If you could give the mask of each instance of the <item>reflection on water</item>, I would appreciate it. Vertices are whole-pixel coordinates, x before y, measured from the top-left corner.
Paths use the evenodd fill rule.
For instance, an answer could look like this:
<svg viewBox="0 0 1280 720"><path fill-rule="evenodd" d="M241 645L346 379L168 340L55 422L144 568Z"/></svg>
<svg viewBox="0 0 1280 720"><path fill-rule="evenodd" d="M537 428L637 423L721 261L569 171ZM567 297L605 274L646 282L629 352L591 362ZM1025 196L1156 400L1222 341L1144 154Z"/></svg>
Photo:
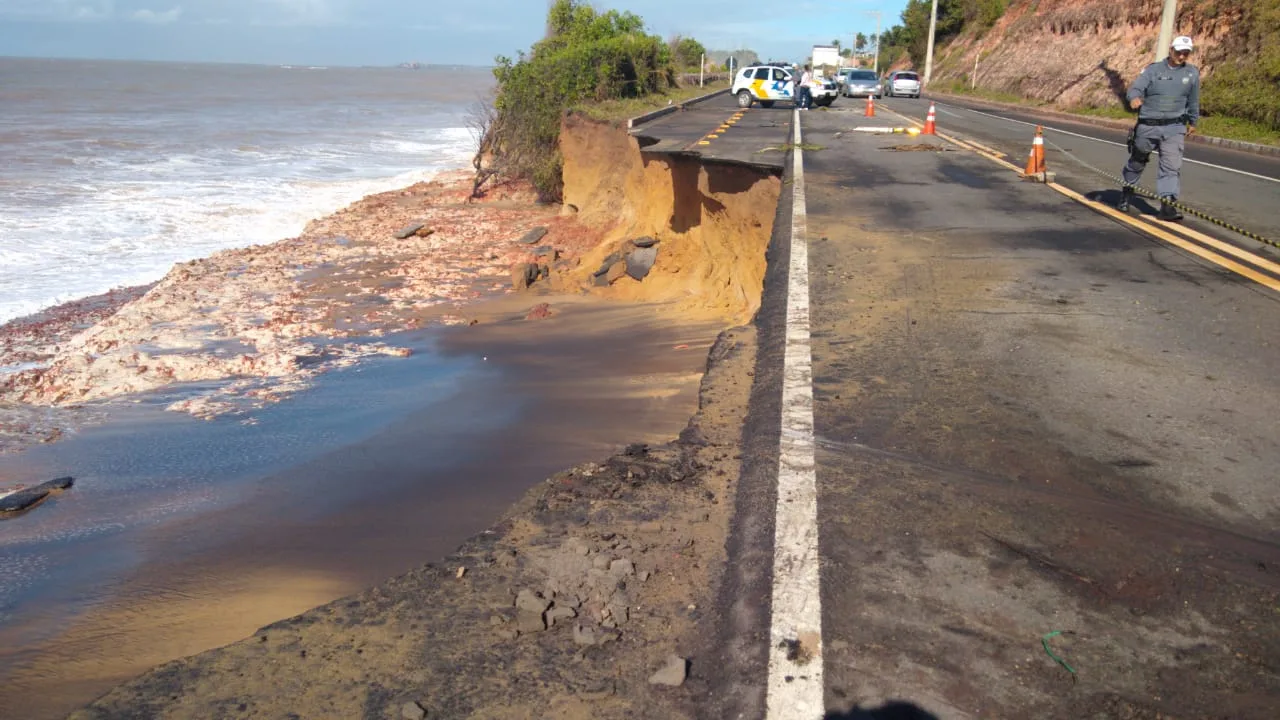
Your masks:
<svg viewBox="0 0 1280 720"><path fill-rule="evenodd" d="M386 492L407 479L404 473L385 472L353 485L350 450L410 416L440 407L472 383L492 381L499 373L472 358L444 358L433 351L429 334L400 339L416 348L410 359L380 359L322 376L314 390L253 413L251 424L243 416L204 421L160 409L173 399L171 391L132 407L112 410L109 422L56 443L0 459L0 476L34 482L61 475L76 476L75 487L24 516L0 522L0 683L44 676L91 676L121 660L114 652L104 658L101 648L141 633L165 659L208 647L211 638L233 637L352 589L345 579L305 570L242 572L230 582L217 567L200 567L199 554L264 525L263 513L273 513L294 526L327 515L371 492ZM454 427L459 433L504 425L519 406L513 404L481 414L457 417ZM400 462L419 469L450 455L428 442L416 445L433 459L402 453L398 460L358 458L368 452L356 448L357 466L366 467L372 462ZM87 610L105 613L90 634L64 636L70 622ZM169 571L139 583L133 573L141 567L166 564L168 558L183 558ZM167 632L169 625L188 627L186 632Z"/></svg>
<svg viewBox="0 0 1280 720"><path fill-rule="evenodd" d="M672 352L672 348L707 348L717 327L653 321L652 309L605 306L575 311L562 300L560 318L540 323L537 333L483 324L455 334L417 336L410 359L378 359L361 367L321 376L318 387L254 415L258 425L244 425L236 418L205 422L143 406L119 413L113 423L16 457L0 458L0 477L19 472L37 479L67 474L78 477L76 488L26 516L0 524L0 609L0 717L59 718L154 664L244 638L258 628L442 557L486 526L531 486L566 466L599 458L630 442L658 442L676 436L694 410L706 352ZM448 351L437 351L432 339L448 340Z"/></svg>

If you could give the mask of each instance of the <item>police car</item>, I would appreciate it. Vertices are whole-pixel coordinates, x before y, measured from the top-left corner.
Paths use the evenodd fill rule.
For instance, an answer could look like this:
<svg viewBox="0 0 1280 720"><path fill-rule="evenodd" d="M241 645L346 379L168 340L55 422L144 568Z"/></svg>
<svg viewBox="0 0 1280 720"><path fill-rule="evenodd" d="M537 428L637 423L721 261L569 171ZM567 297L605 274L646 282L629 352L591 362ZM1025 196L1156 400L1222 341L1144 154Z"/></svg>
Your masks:
<svg viewBox="0 0 1280 720"><path fill-rule="evenodd" d="M780 67L767 65L757 65L744 68L735 75L731 91L736 98L740 107L749 108L757 101L765 108L772 107L776 101L793 101L797 99L795 77L791 71ZM828 106L833 103L838 93L838 86L835 82L818 80L811 89L814 106Z"/></svg>

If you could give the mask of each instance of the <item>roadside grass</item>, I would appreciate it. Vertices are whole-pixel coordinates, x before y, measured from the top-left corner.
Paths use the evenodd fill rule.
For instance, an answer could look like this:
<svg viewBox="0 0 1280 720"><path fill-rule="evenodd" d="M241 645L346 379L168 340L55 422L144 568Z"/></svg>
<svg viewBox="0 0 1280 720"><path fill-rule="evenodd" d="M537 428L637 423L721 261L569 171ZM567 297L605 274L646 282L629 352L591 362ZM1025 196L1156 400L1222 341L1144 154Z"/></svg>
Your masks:
<svg viewBox="0 0 1280 720"><path fill-rule="evenodd" d="M955 80L945 83L936 83L934 87L941 92L1019 105L1024 107L1053 109L1084 116L1126 120L1133 120L1137 115L1119 106L1055 108L1045 103L1010 93L980 88L972 89L965 83ZM1203 115L1196 130L1203 135L1267 145L1280 146L1280 130L1247 119L1215 115Z"/></svg>
<svg viewBox="0 0 1280 720"><path fill-rule="evenodd" d="M597 121L612 122L626 120L669 105L681 103L729 87L728 80L714 83L708 82L704 88L694 84L638 98L619 99L581 104L573 109Z"/></svg>
<svg viewBox="0 0 1280 720"><path fill-rule="evenodd" d="M1202 115L1196 130L1201 134L1210 136L1268 145L1280 145L1280 131L1246 119L1212 115ZM1118 106L1088 107L1067 109L1067 112L1089 116L1128 120L1132 121L1137 115Z"/></svg>
<svg viewBox="0 0 1280 720"><path fill-rule="evenodd" d="M945 93L970 96L1000 102L1018 104L1028 106L1041 106L1043 103L1008 92L984 88L971 88L967 82L960 80L934 82L931 87Z"/></svg>

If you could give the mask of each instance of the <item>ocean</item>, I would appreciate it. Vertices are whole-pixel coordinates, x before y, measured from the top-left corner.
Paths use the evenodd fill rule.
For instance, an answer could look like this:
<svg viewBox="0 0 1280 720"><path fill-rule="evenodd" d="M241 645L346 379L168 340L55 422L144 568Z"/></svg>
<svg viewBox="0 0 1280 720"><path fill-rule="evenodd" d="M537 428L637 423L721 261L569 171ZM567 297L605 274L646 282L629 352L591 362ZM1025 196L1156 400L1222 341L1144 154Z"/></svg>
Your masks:
<svg viewBox="0 0 1280 720"><path fill-rule="evenodd" d="M0 323L76 298L160 279L174 263L207 256L219 250L275 241L299 234L307 222L369 194L406 186L446 169L468 167L476 143L466 123L470 109L489 95L494 82L487 68L431 67L415 70L392 68L332 68L0 58Z"/></svg>

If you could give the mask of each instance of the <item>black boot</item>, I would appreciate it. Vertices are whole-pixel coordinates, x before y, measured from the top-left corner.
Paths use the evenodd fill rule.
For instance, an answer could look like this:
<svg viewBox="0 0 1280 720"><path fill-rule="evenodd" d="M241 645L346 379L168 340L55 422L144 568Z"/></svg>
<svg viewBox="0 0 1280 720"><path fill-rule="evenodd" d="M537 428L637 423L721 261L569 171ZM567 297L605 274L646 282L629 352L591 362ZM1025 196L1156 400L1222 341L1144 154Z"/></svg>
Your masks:
<svg viewBox="0 0 1280 720"><path fill-rule="evenodd" d="M1116 207L1120 212L1128 212L1130 208L1130 204L1135 194L1132 186L1126 186L1128 185L1122 187L1122 195Z"/></svg>
<svg viewBox="0 0 1280 720"><path fill-rule="evenodd" d="M1168 197L1170 198L1162 198L1160 211L1158 216L1160 220L1171 222L1176 222L1183 219L1183 215L1171 202L1176 201L1176 198Z"/></svg>

